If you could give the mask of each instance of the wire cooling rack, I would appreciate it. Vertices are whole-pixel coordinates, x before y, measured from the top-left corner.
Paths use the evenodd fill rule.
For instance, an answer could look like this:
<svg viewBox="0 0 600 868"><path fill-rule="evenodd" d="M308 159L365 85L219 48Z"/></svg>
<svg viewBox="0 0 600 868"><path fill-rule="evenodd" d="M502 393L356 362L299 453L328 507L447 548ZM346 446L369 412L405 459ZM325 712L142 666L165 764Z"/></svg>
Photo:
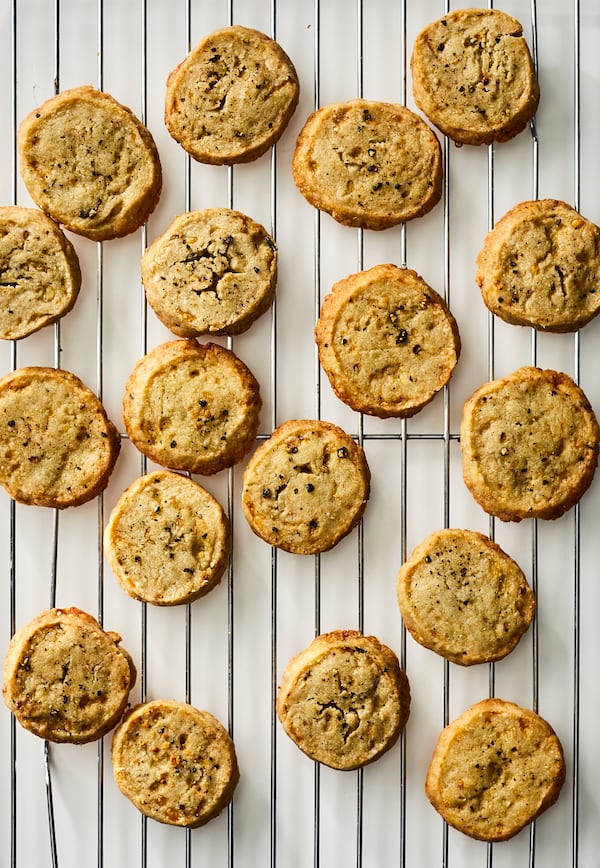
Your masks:
<svg viewBox="0 0 600 868"><path fill-rule="evenodd" d="M146 227L125 239L98 244L74 237L85 280L77 306L61 323L19 342L0 345L0 373L28 364L56 365L76 372L100 397L120 430L123 383L138 357L170 336L145 306L138 265L143 250L181 211L212 206L235 207L263 223L276 239L281 257L276 305L244 335L226 341L260 379L264 403L260 439L288 418L324 418L339 424L363 443L373 475L372 495L361 527L322 557L300 557L273 550L251 534L239 509L241 467L201 481L226 507L233 525L235 549L221 586L192 605L162 610L136 603L121 591L104 560L101 532L121 490L150 467L126 439L109 487L96 501L62 513L18 505L0 497L0 633L5 645L16 628L50 605L78 605L121 634L140 671L132 700L172 697L208 709L228 726L236 745L242 776L231 807L203 829L187 832L144 820L118 791L112 779L109 735L96 745L49 747L17 726L5 708L0 711L0 864L15 866L214 866L304 868L309 865L428 868L436 866L599 866L600 760L596 732L600 710L599 657L600 483L596 482L579 505L558 521L507 525L489 519L473 502L461 479L458 431L462 403L479 384L528 363L564 370L581 384L594 406L600 409L599 322L592 322L578 335L541 335L494 320L485 310L474 282L474 260L486 232L503 213L522 199L561 197L598 224L600 114L598 110L600 10L595 0L509 0L500 7L521 20L538 67L542 96L536 123L510 142L488 148L456 147L442 140L445 174L443 200L429 216L378 234L342 227L312 209L294 189L289 168L296 135L314 106L361 96L413 105L408 60L418 30L456 5L434 0L46 0L3 0L0 11L0 201L31 205L19 177L15 138L19 120L58 90L90 83L111 93L147 122L159 146L166 181L161 201ZM409 422L357 416L335 398L319 368L312 332L322 298L337 279L380 262L408 264L446 297L459 324L464 350L450 386ZM556 728L566 750L567 780L557 805L508 843L490 846L448 829L425 799L423 783L431 752L443 724L491 693L538 710ZM511 655L496 665L462 668L448 664L406 637L395 601L395 574L406 555L430 532L444 526L463 526L489 533L521 564L538 597L536 623ZM413 695L410 721L398 746L364 771L341 773L311 763L281 731L273 711L277 683L287 661L321 631L359 627L395 649L408 673ZM254 27L278 38L298 68L302 92L297 112L276 148L255 163L232 168L193 164L166 132L162 116L166 76L204 34L232 22Z"/></svg>

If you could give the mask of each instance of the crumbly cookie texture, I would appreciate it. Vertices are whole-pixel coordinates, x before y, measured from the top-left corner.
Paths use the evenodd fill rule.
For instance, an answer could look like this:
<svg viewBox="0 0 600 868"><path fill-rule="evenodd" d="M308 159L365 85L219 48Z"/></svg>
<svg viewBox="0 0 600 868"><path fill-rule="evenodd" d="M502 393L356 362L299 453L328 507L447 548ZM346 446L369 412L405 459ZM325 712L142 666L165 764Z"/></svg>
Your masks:
<svg viewBox="0 0 600 868"><path fill-rule="evenodd" d="M106 487L120 450L120 436L96 395L75 375L65 370L42 367L22 367L0 379L0 483L14 499L25 504L61 508L79 505L92 499Z"/></svg>
<svg viewBox="0 0 600 868"><path fill-rule="evenodd" d="M4 205L0 210L0 339L11 340L21 339L58 320L73 308L81 286L81 273L79 261L74 247L54 221L38 209Z"/></svg>
<svg viewBox="0 0 600 868"><path fill-rule="evenodd" d="M345 225L381 230L428 213L440 199L442 190L442 163L439 143L434 133L420 117L404 106L389 103L356 99L346 102L326 105L311 114L298 137L292 164L294 181L302 195L315 207L328 213L337 221Z"/></svg>
<svg viewBox="0 0 600 868"><path fill-rule="evenodd" d="M332 548L358 524L365 510L370 491L370 473L363 449L353 438L336 425L320 420L289 420L281 425L256 450L249 460L243 475L242 492L242 509L251 529L269 544L295 554L315 554Z"/></svg>
<svg viewBox="0 0 600 868"><path fill-rule="evenodd" d="M321 364L336 395L355 410L380 417L409 417L421 410L449 380L460 356L460 339L457 324L444 301L415 271L390 264L382 264L350 276L336 283L329 294L325 296L315 331Z"/></svg>
<svg viewBox="0 0 600 868"><path fill-rule="evenodd" d="M411 60L414 99L417 105L437 128L458 143L476 145L507 141L523 130L536 112L539 101L539 87L533 63L521 24L515 19L497 9L459 9L444 16L425 27L415 39Z"/></svg>
<svg viewBox="0 0 600 868"><path fill-rule="evenodd" d="M366 636L355 630L336 630L319 636L305 649L290 661L283 674L277 697L276 710L283 728L300 749L311 758L336 769L347 770L358 768L376 760L395 744L409 717L410 705L410 691L408 679L393 651L373 636Z"/></svg>
<svg viewBox="0 0 600 868"><path fill-rule="evenodd" d="M417 642L453 662L464 666L500 660L512 651L530 625L535 611L535 598L520 567L492 540L480 533L471 530L449 528L434 532L415 548L397 575L397 598L405 626Z"/></svg>
<svg viewBox="0 0 600 868"><path fill-rule="evenodd" d="M463 478L475 499L485 511L505 521L519 521L524 518L557 519L578 501L591 484L597 465L600 430L593 410L583 391L564 373L525 366L502 379L485 383L464 403L460 431Z"/></svg>
<svg viewBox="0 0 600 868"><path fill-rule="evenodd" d="M125 591L135 599L157 605L172 605L188 603L206 594L219 583L227 564L231 548L231 534L228 520L221 506L211 494L190 478L165 470L160 470L140 477L125 490L112 510L104 535L106 557L117 579Z"/></svg>
<svg viewBox="0 0 600 868"><path fill-rule="evenodd" d="M505 214L488 234L477 257L476 280L487 308L509 323L552 332L572 332L582 327L600 312L600 229L566 203L554 198L522 202Z"/></svg>
<svg viewBox="0 0 600 868"><path fill-rule="evenodd" d="M245 364L230 350L212 343L201 344L192 338L161 343L136 363L127 381L123 401L123 421L130 439L139 450L153 461L171 469L210 475L240 462L253 446L258 430L261 402L259 384Z"/></svg>
<svg viewBox="0 0 600 868"><path fill-rule="evenodd" d="M211 713L174 700L154 700L137 706L127 713L113 735L112 746L113 774L118 787L140 812L157 821L176 826L194 828L204 825L219 814L231 800L239 778L239 773L234 744L226 729Z"/></svg>
<svg viewBox="0 0 600 868"><path fill-rule="evenodd" d="M190 212L177 217L163 234L149 246L142 257L141 272L147 300L160 320L175 334L182 337L195 337L206 334L221 335L241 334L270 307L275 292L277 276L277 247L263 226L240 212L222 208Z"/></svg>
<svg viewBox="0 0 600 868"><path fill-rule="evenodd" d="M161 164L156 146L148 129L131 111L108 94L89 86L82 86L57 94L29 113L20 126L18 136L21 175L31 197L40 208L69 230L98 242L123 236L137 230L148 218L158 203L162 186Z"/></svg>
<svg viewBox="0 0 600 868"><path fill-rule="evenodd" d="M130 656L120 645L121 637L115 632L103 630L95 618L75 607L55 608L41 613L30 622L16 631L10 642L4 664L3 697L7 706L23 727L37 736L55 742L80 744L96 740L113 728L122 716L128 702L130 692L136 680L136 669Z"/></svg>
<svg viewBox="0 0 600 868"><path fill-rule="evenodd" d="M501 841L509 839L556 802L565 779L565 765L561 743L551 726L538 715L511 702L495 698L481 701L468 709L442 731L434 751L426 779L426 793L433 806L450 825L473 838L485 841Z"/></svg>
<svg viewBox="0 0 600 868"><path fill-rule="evenodd" d="M243 163L257 159L279 140L295 110L299 99L299 81L293 63L279 44L263 33L254 29L233 25L208 34L170 74L167 82L165 106L165 123L170 134L197 161L215 165Z"/></svg>

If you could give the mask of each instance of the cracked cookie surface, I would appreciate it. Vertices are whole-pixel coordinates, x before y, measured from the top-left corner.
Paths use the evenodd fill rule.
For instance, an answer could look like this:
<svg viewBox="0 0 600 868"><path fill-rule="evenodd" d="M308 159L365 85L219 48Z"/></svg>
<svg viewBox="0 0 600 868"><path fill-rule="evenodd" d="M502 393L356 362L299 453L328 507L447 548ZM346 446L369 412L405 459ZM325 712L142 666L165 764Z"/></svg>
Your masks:
<svg viewBox="0 0 600 868"><path fill-rule="evenodd" d="M485 238L477 259L476 280L487 308L509 323L555 332L577 331L600 312L600 229L563 201L552 199L522 202L505 214Z"/></svg>
<svg viewBox="0 0 600 868"><path fill-rule="evenodd" d="M75 607L45 611L16 631L10 642L4 665L3 696L6 704L23 727L39 737L55 742L80 744L96 740L110 730L120 719L127 705L130 691L136 680L136 670L130 655L119 645L121 638L117 633L105 631L93 617Z"/></svg>
<svg viewBox="0 0 600 868"><path fill-rule="evenodd" d="M324 298L315 333L321 363L337 396L355 410L380 417L409 417L421 410L449 380L460 356L460 339L457 325L445 302L415 271L390 264L381 264L338 281Z"/></svg>
<svg viewBox="0 0 600 868"><path fill-rule="evenodd" d="M148 218L158 203L162 186L162 174L158 152L150 132L132 112L108 94L86 85L59 93L28 114L20 126L18 136L21 175L31 197L41 209L71 231L96 241L106 240L126 235L138 229Z"/></svg>
<svg viewBox="0 0 600 868"><path fill-rule="evenodd" d="M443 730L436 745L426 778L426 793L433 806L450 825L473 838L485 841L503 841L512 837L554 803L557 799L565 779L565 767L562 746L551 726L534 712L507 701L497 698L484 700L470 707Z"/></svg>
<svg viewBox="0 0 600 868"><path fill-rule="evenodd" d="M252 161L262 155L280 138L295 110L299 99L299 81L293 63L278 43L258 30L235 25L212 32L202 39L180 64L171 73L167 82L165 106L165 123L172 137L197 161L217 165L229 165Z"/></svg>
<svg viewBox="0 0 600 868"><path fill-rule="evenodd" d="M370 492L370 473L362 447L349 435L336 425L320 420L289 420L277 428L266 441L259 446L251 457L244 472L242 487L242 506L244 514L253 531L269 544L297 554L315 554L332 548L356 526L362 517Z"/></svg>
<svg viewBox="0 0 600 868"><path fill-rule="evenodd" d="M524 366L506 377L483 385L464 403L460 431L463 478L475 499L485 511L505 521L519 521L524 518L557 519L579 500L591 484L597 465L600 429L591 405L582 390L564 373Z"/></svg>
<svg viewBox="0 0 600 868"><path fill-rule="evenodd" d="M80 505L92 499L106 487L120 450L119 434L96 395L76 376L66 370L42 367L23 367L0 379L0 483L15 500L25 504L61 508Z"/></svg>
<svg viewBox="0 0 600 868"><path fill-rule="evenodd" d="M141 452L159 464L172 469L210 475L238 463L253 446L258 429L261 404L259 384L245 364L230 350L212 343L202 344L193 339L181 339L160 344L136 363L127 381L123 401L123 420L130 439Z"/></svg>
<svg viewBox="0 0 600 868"><path fill-rule="evenodd" d="M277 713L284 730L303 752L313 759L337 769L346 770L357 768L374 761L393 746L409 718L410 692L408 680L393 651L373 637L351 630L338 630L320 635L305 649L290 660L283 674L277 697Z"/></svg>
<svg viewBox="0 0 600 868"><path fill-rule="evenodd" d="M204 825L219 814L231 800L239 778L239 773L234 744L227 731L210 712L173 700L155 700L137 706L127 713L113 735L111 753L114 778L120 790L141 813L159 822L181 827L195 828Z"/></svg>
<svg viewBox="0 0 600 868"><path fill-rule="evenodd" d="M453 662L465 666L499 660L511 652L530 625L535 611L535 598L520 567L494 541L475 531L448 528L434 532L416 547L400 569L397 578L397 598L405 626L417 642Z"/></svg>
<svg viewBox="0 0 600 868"><path fill-rule="evenodd" d="M55 322L71 310L78 296L81 284L81 270L75 249L56 223L39 209L14 206L0 207L0 339L11 340L19 339Z"/></svg>
<svg viewBox="0 0 600 868"><path fill-rule="evenodd" d="M520 22L501 11L493 9L458 9L427 25L418 35L414 44L411 60L414 99L417 105L437 128L458 143L476 145L507 141L523 130L536 112L539 100L539 87L532 60Z"/></svg>
<svg viewBox="0 0 600 868"><path fill-rule="evenodd" d="M165 233L155 240L142 256L141 271L147 300L161 321L175 334L182 337L194 337L206 334L222 335L242 333L269 308L274 296L277 276L277 251L275 243L264 227L242 213L228 209L207 209L181 215L174 220Z"/></svg>
<svg viewBox="0 0 600 868"><path fill-rule="evenodd" d="M211 494L191 479L169 471L156 471L139 478L124 491L112 511L104 535L106 556L117 579L125 591L135 599L158 605L174 605L190 602L206 594L219 583L228 561L231 545L229 522L221 506Z"/></svg>
<svg viewBox="0 0 600 868"><path fill-rule="evenodd" d="M420 117L403 105L357 99L343 103L333 103L322 107L310 115L298 137L292 164L294 181L302 195L315 207L328 213L337 221L345 225L381 230L428 213L440 199L442 190L442 166L440 146L434 133Z"/></svg>

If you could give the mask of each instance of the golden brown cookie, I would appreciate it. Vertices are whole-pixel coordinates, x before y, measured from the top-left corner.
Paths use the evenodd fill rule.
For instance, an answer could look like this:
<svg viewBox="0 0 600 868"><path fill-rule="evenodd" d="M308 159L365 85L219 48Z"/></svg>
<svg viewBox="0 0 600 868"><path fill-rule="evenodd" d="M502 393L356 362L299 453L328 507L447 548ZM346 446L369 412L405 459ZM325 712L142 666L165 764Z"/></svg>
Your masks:
<svg viewBox="0 0 600 868"><path fill-rule="evenodd" d="M251 28L235 25L215 31L204 38L170 74L167 83L165 107L165 122L170 134L196 161L215 165L243 163L257 159L279 140L295 110L299 97L299 81L293 63L278 43L263 33Z"/></svg>
<svg viewBox="0 0 600 868"><path fill-rule="evenodd" d="M568 332L578 330L600 312L600 229L564 202L552 199L522 202L505 214L488 234L478 255L476 278L486 305L493 313L510 323L553 332Z"/></svg>
<svg viewBox="0 0 600 868"><path fill-rule="evenodd" d="M576 503L591 484L597 465L600 430L594 413L583 391L564 373L524 366L505 378L486 383L476 390L463 407L460 435L464 481L475 499L485 511L505 521L519 521L524 518L554 519L560 516Z"/></svg>
<svg viewBox="0 0 600 868"><path fill-rule="evenodd" d="M376 760L395 744L409 717L410 703L409 682L393 651L374 637L352 630L337 630L319 636L289 662L283 674L277 697L277 713L284 730L303 752L311 758L335 769L348 770L361 767Z"/></svg>
<svg viewBox="0 0 600 868"><path fill-rule="evenodd" d="M31 112L20 125L18 139L21 175L31 197L40 208L71 231L97 241L124 236L138 229L149 217L159 200L162 184L162 174L158 152L150 132L132 112L109 95L90 86L82 86L61 93L49 99Z"/></svg>
<svg viewBox="0 0 600 868"><path fill-rule="evenodd" d="M405 626L417 642L453 662L464 666L500 660L512 651L531 623L535 609L535 598L520 567L492 540L480 533L463 529L443 529L430 534L412 553L402 566L397 576L397 598Z"/></svg>
<svg viewBox="0 0 600 868"><path fill-rule="evenodd" d="M81 284L81 270L75 249L55 222L38 209L6 206L0 208L0 339L17 340L55 322L72 309L78 296Z"/></svg>
<svg viewBox="0 0 600 868"><path fill-rule="evenodd" d="M208 712L174 700L156 700L135 706L125 717L114 733L112 743L112 759L114 778L120 790L141 813L157 821L176 826L194 828L204 825L219 814L231 800L239 778L239 773L234 744L227 731L217 719Z"/></svg>
<svg viewBox="0 0 600 868"><path fill-rule="evenodd" d="M434 751L426 780L426 793L433 806L450 825L473 838L486 841L501 841L509 839L556 802L565 779L565 766L562 747L558 738L549 724L534 712L507 701L495 698L484 700L470 707L442 731Z"/></svg>
<svg viewBox="0 0 600 868"><path fill-rule="evenodd" d="M227 565L231 547L231 536L229 522L221 506L211 494L191 479L166 470L160 470L140 477L125 490L111 512L104 536L106 557L117 579L125 591L135 599L157 605L173 605L190 602L206 594L219 583Z"/></svg>
<svg viewBox="0 0 600 868"><path fill-rule="evenodd" d="M414 101L434 125L457 143L476 145L507 141L523 130L536 112L539 101L539 87L529 49L519 22L499 9L457 9L425 27L415 39L411 60Z"/></svg>
<svg viewBox="0 0 600 868"><path fill-rule="evenodd" d="M55 742L80 744L99 739L119 721L127 705L130 691L136 681L136 669L130 656L120 645L121 637L115 632L105 631L92 616L72 606L65 609L56 608L41 613L30 622L16 631L10 642L4 664L3 698L7 706L23 727L37 736Z"/></svg>
<svg viewBox="0 0 600 868"><path fill-rule="evenodd" d="M337 221L345 225L381 230L426 214L440 200L442 189L442 163L439 143L433 132L421 118L403 105L356 99L343 103L335 103L322 107L310 115L298 137L292 165L294 181L302 195L315 207L328 213Z"/></svg>
<svg viewBox="0 0 600 868"><path fill-rule="evenodd" d="M170 341L157 346L136 363L127 381L123 401L123 420L130 439L139 450L153 461L172 469L210 475L240 462L253 446L258 429L261 404L259 385L247 366L230 350L212 343L205 344L190 339Z"/></svg>
<svg viewBox="0 0 600 868"><path fill-rule="evenodd" d="M148 302L161 321L175 334L182 337L195 337L206 334L231 335L242 333L269 308L274 296L277 277L277 251L275 243L263 226L238 211L220 208L190 212L177 217L162 236L156 239L143 255L141 263L142 278Z"/></svg>
<svg viewBox="0 0 600 868"><path fill-rule="evenodd" d="M251 457L244 472L242 487L242 509L251 529L268 544L296 554L315 554L332 548L358 524L364 512L370 492L370 472L362 447L349 435L336 425L320 420L289 420L280 426L259 446Z"/></svg>
<svg viewBox="0 0 600 868"><path fill-rule="evenodd" d="M0 483L14 499L25 504L61 508L80 505L92 499L106 488L120 450L119 434L96 395L75 375L65 370L42 367L22 367L0 379Z"/></svg>
<svg viewBox="0 0 600 868"><path fill-rule="evenodd" d="M337 396L354 410L385 418L412 416L433 399L450 378L460 355L460 339L457 325L445 302L415 271L390 264L382 264L350 276L336 283L329 294L325 296L315 331L320 361Z"/></svg>

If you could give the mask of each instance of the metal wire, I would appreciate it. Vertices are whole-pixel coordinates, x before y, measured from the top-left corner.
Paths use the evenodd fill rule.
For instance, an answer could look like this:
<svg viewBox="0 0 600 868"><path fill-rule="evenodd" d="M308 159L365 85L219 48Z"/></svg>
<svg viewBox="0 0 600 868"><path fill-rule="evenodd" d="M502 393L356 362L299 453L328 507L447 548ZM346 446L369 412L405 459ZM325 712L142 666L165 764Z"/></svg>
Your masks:
<svg viewBox="0 0 600 868"><path fill-rule="evenodd" d="M443 388L443 430L429 435L410 430L404 419L394 434L366 434L360 414L357 420L358 442L396 440L400 450L400 499L399 526L402 560L407 557L407 472L410 444L422 440L440 442L443 452L443 516L445 528L451 525L451 443L459 438L450 430L450 388ZM573 662L572 867L579 865L580 620L581 590L580 562L581 532L580 508L573 510L574 563ZM273 868L278 864L278 726L275 712L278 666L278 552L271 550L271 637L270 830L270 863ZM580 0L573 0L574 68L574 208L580 209L581 141L580 114ZM448 138L443 141L444 173L443 279L445 300L451 300L451 210L450 165L453 152ZM234 735L234 659L235 585L232 561L227 572L228 671L227 678L229 732ZM102 243L97 243L97 275L96 390L101 399L103 392L104 257ZM16 140L17 120L17 0L11 0L12 150L12 200L17 200ZM55 868L60 864L52 787L52 748L46 741L43 750L51 864ZM17 753L15 721L11 719L10 852L11 868L18 867L17 838ZM406 735L402 735L400 751L399 865L406 865L407 790L406 785ZM272 309L270 342L271 428L277 427L278 335L277 305ZM141 86L140 118L146 123L148 59L147 48L148 0L140 0ZM315 210L313 233L313 292L315 320L322 300L321 215ZM98 747L97 868L104 866L104 749L102 740ZM313 784L313 866L321 865L321 766L315 762ZM9 538L10 550L10 635L16 628L16 504L11 501ZM363 826L365 803L363 769L356 772L356 866L360 868L365 860ZM321 99L321 1L313 0L314 44L314 107L318 109ZM364 0L356 0L356 92L361 98L364 91ZM364 541L362 525L357 532L356 572L358 629L364 630ZM185 606L185 701L192 702L192 608ZM102 533L104 522L103 496L98 497L98 617L102 624L104 609L104 587ZM140 619L141 663L141 700L146 701L148 688L147 657L148 629L147 605L142 603ZM539 709L539 655L538 614L532 626L532 707ZM97 0L97 85L104 87L104 3ZM495 152L493 144L488 149L487 196L489 229L495 224ZM60 91L61 37L60 0L55 0L54 35L54 90ZM58 568L59 514L55 509L50 577L50 605L55 606ZM277 240L277 149L271 151L270 178L271 235ZM406 67L407 23L406 0L400 0L402 69L399 100L406 104ZM321 633L321 558L314 557L314 635ZM539 197L539 142L535 118L530 125L532 149L532 197ZM538 596L538 524L534 520L531 531L531 572L533 592ZM494 377L496 355L494 317L489 315L487 343L489 379ZM450 715L450 667L446 660L443 672L443 722L447 725ZM140 286L141 351L144 356L148 348L147 307L143 290ZM531 0L530 33L536 71L538 62L538 27L536 1ZM234 866L234 804L228 807L227 865ZM314 350L315 418L321 418L321 368ZM148 841L147 818L140 818L140 865L148 865ZM185 155L184 210L192 208L190 156ZM227 510L232 527L235 520L234 473L228 472ZM185 0L185 52L191 48L191 0ZM440 858L443 868L450 864L448 829L444 823ZM356 269L364 267L364 233L356 231ZM581 339L576 333L573 348L575 379L580 379ZM536 862L536 823L531 824L528 856L530 868ZM234 206L234 169L228 168L227 195L229 208ZM404 266L407 260L407 231L401 227L399 257ZM185 868L193 864L192 835L186 830ZM277 38L277 1L271 0L271 36ZM60 367L61 331L56 325L54 346L56 367ZM537 363L537 337L531 330L531 364ZM400 664L406 666L406 633L402 628ZM495 692L495 667L489 666L489 693ZM16 342L11 343L11 370L17 367ZM486 847L487 866L493 865L493 846ZM146 227L141 232L141 252L147 247ZM234 23L234 4L229 0L228 21ZM147 461L141 456L141 472L146 473ZM495 522L490 518L490 536L494 538Z"/></svg>

